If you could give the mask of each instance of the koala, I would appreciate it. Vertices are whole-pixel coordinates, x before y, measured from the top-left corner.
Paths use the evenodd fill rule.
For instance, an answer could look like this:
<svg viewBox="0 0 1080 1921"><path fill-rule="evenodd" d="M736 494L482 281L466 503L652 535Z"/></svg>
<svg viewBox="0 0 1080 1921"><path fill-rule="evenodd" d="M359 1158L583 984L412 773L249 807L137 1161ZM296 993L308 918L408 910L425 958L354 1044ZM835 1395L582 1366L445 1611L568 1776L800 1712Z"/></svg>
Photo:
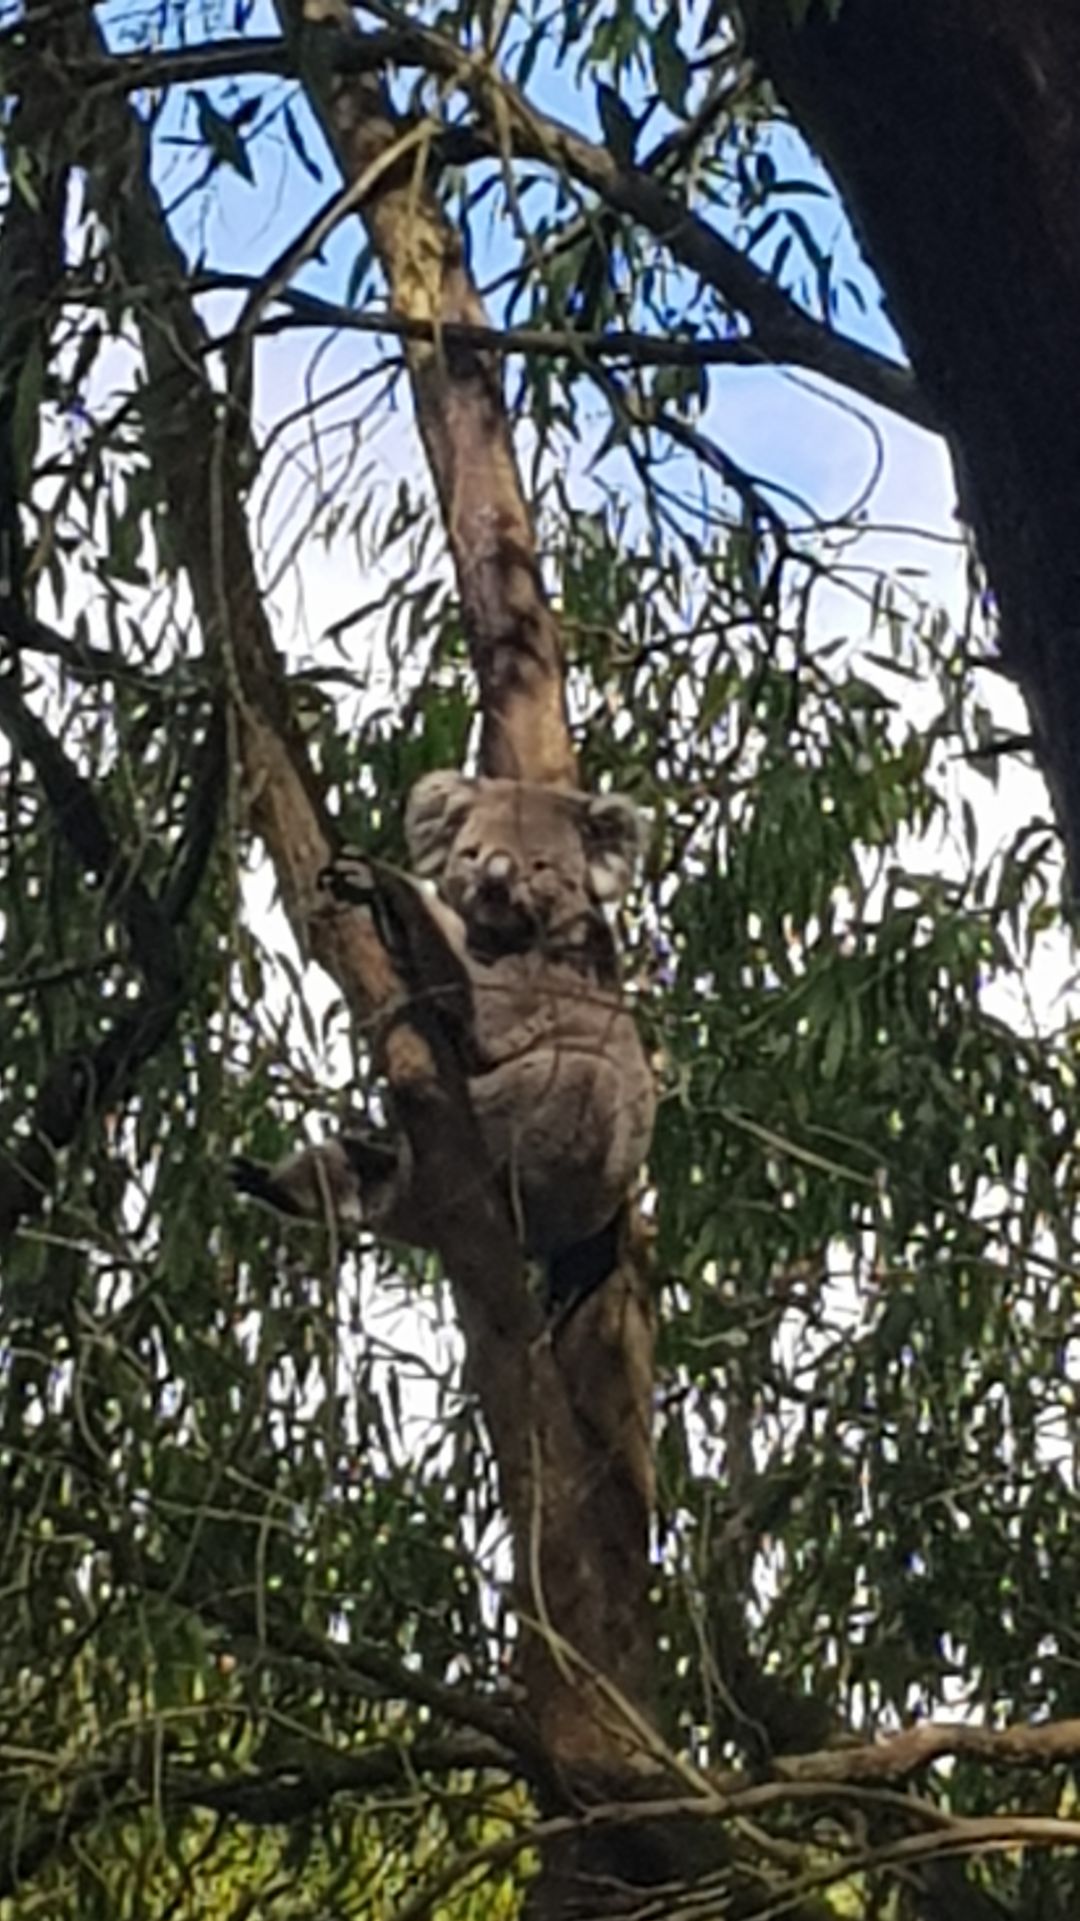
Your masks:
<svg viewBox="0 0 1080 1921"><path fill-rule="evenodd" d="M615 938L604 909L626 893L640 852L640 820L631 802L620 796L593 796L505 779L436 772L419 781L407 803L405 828L414 879L340 862L325 877L336 898L373 905L396 961L414 993L430 993L434 1009L455 1031L477 1123L510 1205L526 1256L548 1262L589 1241L611 1224L648 1149L655 1110L652 1077L632 1018L620 995ZM367 1222L377 1233L425 1244L423 1196L416 1193L409 1145L348 1134L268 1168L243 1160L233 1164L237 1187L292 1215Z"/></svg>

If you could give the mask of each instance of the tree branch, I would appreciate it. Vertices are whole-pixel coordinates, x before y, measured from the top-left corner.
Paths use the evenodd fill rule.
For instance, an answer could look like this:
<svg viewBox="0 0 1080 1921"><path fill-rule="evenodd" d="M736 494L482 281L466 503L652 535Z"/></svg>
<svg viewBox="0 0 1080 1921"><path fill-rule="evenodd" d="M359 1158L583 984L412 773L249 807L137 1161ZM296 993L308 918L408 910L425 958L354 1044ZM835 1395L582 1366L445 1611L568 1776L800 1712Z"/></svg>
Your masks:
<svg viewBox="0 0 1080 1921"><path fill-rule="evenodd" d="M167 1770L161 1786L165 1804L198 1806L258 1825L289 1822L317 1812L339 1794L369 1794L380 1789L408 1787L421 1774L448 1774L459 1770L514 1773L514 1755L493 1742L460 1736L453 1739L432 1739L392 1746L388 1744L355 1754L321 1754L285 1764L278 1772L225 1781L188 1776L187 1771Z"/></svg>
<svg viewBox="0 0 1080 1921"><path fill-rule="evenodd" d="M497 1461L501 1494L513 1531L516 1601L524 1624L519 1667L545 1753L563 1767L623 1769L648 1765L647 1721L652 1637L647 1607L652 1469L649 1441L653 1324L643 1266L625 1240L619 1268L573 1318L565 1341L534 1317L509 1326L454 1267L455 1299ZM561 638L540 577L535 531L520 481L498 366L485 350L448 342L446 328L487 324L460 240L431 192L423 166L403 156L362 202L361 212L397 312L433 327L432 343L411 342L407 358L418 425L435 479L479 682L482 720L481 767L489 773L565 785L576 777L565 707ZM401 153L401 128L377 79L343 77L325 57L340 43L306 20L299 0L278 0L279 12L311 81L311 98L348 181L371 177L381 155ZM582 1658L579 1666L564 1658L567 1643Z"/></svg>
<svg viewBox="0 0 1080 1921"><path fill-rule="evenodd" d="M156 1752L147 1756L148 1787L139 1786L137 1764L105 1765L82 1772L61 1812L27 1831L20 1800L19 1834L0 1850L0 1899L10 1899L82 1829L118 1810L131 1817L148 1808L198 1807L257 1827L297 1821L318 1813L340 1794L371 1795L382 1789L408 1789L421 1774L445 1775L458 1771L512 1773L513 1757L493 1742L460 1736L397 1745L383 1744L360 1753L304 1755L273 1770L223 1781L175 1765L160 1769ZM60 1766L48 1773L50 1793L64 1780Z"/></svg>
<svg viewBox="0 0 1080 1921"><path fill-rule="evenodd" d="M123 94L260 74L294 79L298 76L295 51L283 37L251 35L191 44L181 48L112 54L102 44L96 49L88 48L65 63L66 71L84 92ZM341 58L353 71L375 71L402 55L402 34L398 29L364 34L357 43L343 34ZM0 31L0 57L4 62L5 89L20 93L30 80L39 55L23 24Z"/></svg>
<svg viewBox="0 0 1080 1921"><path fill-rule="evenodd" d="M0 609L9 601L22 605L23 543L19 512L30 469L37 396L43 381L50 319L63 269L63 222L70 168L51 137L51 91L39 70L31 74L2 137L8 180L21 179L21 189L9 191L0 238L0 288L4 288L0 322Z"/></svg>
<svg viewBox="0 0 1080 1921"><path fill-rule="evenodd" d="M53 86L41 58L40 27L27 39L34 52L24 92L7 133L7 149L27 179L26 189L9 194L0 241L0 282L8 292L0 324L0 633L13 647L0 669L0 727L34 769L59 829L83 867L104 883L105 897L127 932L132 954L144 977L145 991L96 1045L61 1054L43 1072L35 1103L31 1137L0 1153L0 1244L10 1238L20 1221L38 1212L54 1177L57 1153L71 1143L90 1108L114 1095L132 1066L155 1049L172 1026L180 1005L181 973L173 926L117 845L93 789L22 698L19 650L36 628L24 605L19 504L30 453L20 443L19 421L35 421L47 354L50 314L57 304L63 269L62 230L70 157L55 136ZM58 48L67 45L67 23L55 23ZM185 884L190 893L199 875L192 867ZM204 861L209 847L205 833L198 853Z"/></svg>
<svg viewBox="0 0 1080 1921"><path fill-rule="evenodd" d="M59 829L87 871L103 880L105 895L126 933L133 959L143 975L144 991L95 1044L58 1055L44 1072L34 1106L31 1135L0 1152L0 1247L23 1221L38 1214L55 1177L57 1155L73 1142L88 1114L109 1104L125 1089L133 1072L157 1050L174 1026L183 1004L183 976L175 928L188 910L204 874L216 834L224 759L224 715L213 715L204 738L195 746L187 818L161 899L152 896L111 832L92 785L74 766L40 720L26 706L12 673L0 674L0 727L34 768ZM14 603L0 606L0 632L22 629Z"/></svg>
<svg viewBox="0 0 1080 1921"><path fill-rule="evenodd" d="M19 654L41 654L59 661L64 671L76 680L91 682L106 680L120 681L144 691L161 695L167 690L168 678L165 674L152 674L135 666L113 651L64 634L35 615L0 606L0 631Z"/></svg>
<svg viewBox="0 0 1080 1921"><path fill-rule="evenodd" d="M11 672L0 672L0 726L17 754L23 755L32 765L61 834L88 875L103 884L105 898L126 930L133 955L149 987L163 998L172 998L178 991L180 972L175 935L169 920L121 849L101 809L94 786L75 766L41 720L28 707ZM11 638L21 625L10 606L0 605L0 632Z"/></svg>
<svg viewBox="0 0 1080 1921"><path fill-rule="evenodd" d="M917 1772L939 1760L954 1757L973 1759L998 1767L1063 1765L1080 1759L1080 1718L1034 1725L1016 1725L997 1730L961 1725L926 1723L866 1746L829 1749L814 1753L777 1757L773 1764L774 1772L787 1781L864 1782L900 1779Z"/></svg>
<svg viewBox="0 0 1080 1921"><path fill-rule="evenodd" d="M535 1779L543 1760L526 1723L512 1702L470 1693L460 1686L440 1680L377 1643L355 1634L342 1641L325 1639L281 1609L269 1606L264 1622L256 1619L253 1606L231 1594L222 1596L216 1570L184 1541L179 1542L179 1572L164 1560L155 1560L118 1529L84 1517L83 1526L96 1547L110 1557L120 1585L134 1592L151 1592L193 1612L209 1630L227 1634L232 1651L261 1663L269 1659L285 1665L305 1683L353 1696L412 1702L450 1726L501 1749L515 1759L520 1771Z"/></svg>
<svg viewBox="0 0 1080 1921"><path fill-rule="evenodd" d="M447 129L447 136L472 157L502 158L507 152L548 165L595 193L607 206L635 219L671 254L749 321L752 332L751 358L803 367L929 430L938 431L937 415L910 370L813 319L764 271L689 207L684 199L649 169L621 165L607 148L584 138L553 116L540 113L484 59L462 50L444 35L405 19L395 8L372 7L387 23L384 31L360 35L326 24L319 64L343 76L379 73L389 64L417 65L464 88L479 118L477 129ZM79 68L97 88L125 90L252 72L289 74L298 70L288 40L256 39L152 55L100 56Z"/></svg>
<svg viewBox="0 0 1080 1921"><path fill-rule="evenodd" d="M567 358L579 362L623 361L637 366L760 366L770 364L768 352L750 336L726 339L669 336L662 339L636 330L589 331L575 328L517 327L502 329L492 325L434 321L381 310L373 312L353 309L294 288L275 291L272 299L290 312L259 321L257 328L259 334L272 334L296 328L318 327L425 343L441 342L448 348L473 348L499 356ZM249 290L259 285L251 275L203 271L192 277L191 292ZM83 295L76 287L70 297L91 300L97 297L91 288Z"/></svg>
<svg viewBox="0 0 1080 1921"><path fill-rule="evenodd" d="M498 365L492 356L470 345L450 344L444 329L459 324L485 326L486 315L469 271L461 235L450 226L427 181L427 156L434 130L396 119L379 78L328 73L325 55L341 44L333 29L329 43L282 2L280 12L311 70L311 101L352 190L370 182L359 209L398 313L434 327L430 342L414 340L406 356L417 423L436 486L482 700L481 765L488 774L568 784L577 779L566 713L560 635L543 585L535 535L520 480Z"/></svg>
<svg viewBox="0 0 1080 1921"><path fill-rule="evenodd" d="M407 25L395 9L379 1L369 9L420 44L424 65L461 85L479 116L481 133L493 158L510 152L551 166L596 193L605 205L637 220L675 258L713 288L751 323L756 342L774 360L803 366L917 423L935 431L937 419L909 370L837 334L808 316L773 279L690 209L686 202L648 171L620 164L608 148L587 140L554 117L540 113L483 58L465 53L436 30Z"/></svg>
<svg viewBox="0 0 1080 1921"><path fill-rule="evenodd" d="M368 914L329 905L316 880L336 849L336 833L296 721L262 601L243 505L247 417L212 387L205 370L207 335L190 297L186 264L170 234L150 174L145 130L122 96L99 95L93 111L75 117L80 159L93 176L97 204L112 236L114 265L123 284L153 290L134 304L148 372L144 417L148 451L168 506L174 547L187 573L209 657L230 688L252 818L272 857L285 906L301 947L327 968L358 1018L407 1006L407 996ZM497 1189L470 1108L461 1069L446 1039L409 1016L386 1025L382 1059L428 1192L440 1250L474 1313L481 1312L497 1350L496 1373L511 1379L536 1316L524 1287L520 1252L504 1199ZM84 50L101 46L90 6L84 14Z"/></svg>

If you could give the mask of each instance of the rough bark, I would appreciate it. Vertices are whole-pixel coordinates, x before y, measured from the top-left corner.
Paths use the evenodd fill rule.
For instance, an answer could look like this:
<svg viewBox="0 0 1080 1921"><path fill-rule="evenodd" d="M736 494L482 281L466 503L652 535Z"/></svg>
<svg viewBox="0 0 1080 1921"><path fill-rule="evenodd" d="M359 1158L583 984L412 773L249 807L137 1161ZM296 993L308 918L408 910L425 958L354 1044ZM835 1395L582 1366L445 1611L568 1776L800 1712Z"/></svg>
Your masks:
<svg viewBox="0 0 1080 1921"><path fill-rule="evenodd" d="M1075 372L1080 323L1080 10L1059 0L847 0L836 10L814 3L798 26L789 0L748 0L744 8L752 51L834 174L922 386L945 428L956 459L961 509L972 525L1000 610L1000 651L1029 703L1039 754L1066 838L1074 887L1080 874L1080 547L1080 419Z"/></svg>

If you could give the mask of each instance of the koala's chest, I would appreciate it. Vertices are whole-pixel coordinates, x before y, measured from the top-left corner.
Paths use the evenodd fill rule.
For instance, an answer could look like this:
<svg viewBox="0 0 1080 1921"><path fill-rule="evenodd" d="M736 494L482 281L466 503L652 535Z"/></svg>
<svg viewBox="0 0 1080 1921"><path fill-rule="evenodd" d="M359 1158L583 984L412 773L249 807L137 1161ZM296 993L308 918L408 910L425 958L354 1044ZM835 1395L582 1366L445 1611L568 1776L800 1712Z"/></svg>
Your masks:
<svg viewBox="0 0 1080 1921"><path fill-rule="evenodd" d="M507 957L488 966L475 966L471 971L474 1042L482 1062L493 1067L536 1050L606 1051L610 1044L613 1024L620 1027L629 1018L617 997L576 968L552 964L536 954Z"/></svg>
<svg viewBox="0 0 1080 1921"><path fill-rule="evenodd" d="M543 1257L588 1237L610 1220L648 1148L654 1108L652 1078L632 1017L619 998L576 969L499 964L473 980L477 1071L470 1073L470 1090L476 1117L495 1167L507 1175L530 1253Z"/></svg>

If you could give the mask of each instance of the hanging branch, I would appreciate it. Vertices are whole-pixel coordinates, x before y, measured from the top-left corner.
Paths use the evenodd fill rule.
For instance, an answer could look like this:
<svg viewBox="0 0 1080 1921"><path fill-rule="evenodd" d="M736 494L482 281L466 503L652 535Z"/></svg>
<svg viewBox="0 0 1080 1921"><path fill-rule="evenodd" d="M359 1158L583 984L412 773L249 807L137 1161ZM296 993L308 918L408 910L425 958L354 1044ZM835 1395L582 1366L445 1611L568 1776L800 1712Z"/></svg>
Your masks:
<svg viewBox="0 0 1080 1921"><path fill-rule="evenodd" d="M138 1069L157 1051L174 1028L183 1005L184 985L175 930L194 899L211 855L225 787L225 729L223 712L216 711L192 752L186 820L177 841L170 876L159 899L152 896L107 823L92 783L80 773L41 721L26 706L11 674L0 675L0 726L16 751L32 764L58 830L87 874L103 884L104 898L126 933L131 956L143 977L143 991L97 1042L62 1052L44 1071L34 1106L29 1136L0 1151L0 1247L21 1223L39 1213L55 1178L57 1155L72 1144L89 1113L106 1108L127 1092ZM6 629L0 608L0 633Z"/></svg>
<svg viewBox="0 0 1080 1921"><path fill-rule="evenodd" d="M0 234L0 281L6 296L0 319L0 643L0 725L15 753L31 763L60 835L85 871L103 886L105 901L126 932L132 956L143 976L144 992L108 1029L103 1039L59 1054L43 1071L27 1135L0 1152L0 1245L9 1240L20 1223L38 1213L54 1179L57 1154L73 1142L87 1114L109 1102L172 1028L181 1004L181 977L172 918L151 896L108 825L94 789L25 701L20 687L21 647L38 628L24 604L24 560L20 510L46 360L51 317L58 307L63 268L62 230L70 162L56 125L54 93L41 62L40 25L29 32L36 59L7 131L6 150L11 189ZM185 873L175 906L186 908L209 856L214 817L206 799L217 792L211 769L200 759L202 830L187 848ZM211 727L207 745L220 763L224 737Z"/></svg>

